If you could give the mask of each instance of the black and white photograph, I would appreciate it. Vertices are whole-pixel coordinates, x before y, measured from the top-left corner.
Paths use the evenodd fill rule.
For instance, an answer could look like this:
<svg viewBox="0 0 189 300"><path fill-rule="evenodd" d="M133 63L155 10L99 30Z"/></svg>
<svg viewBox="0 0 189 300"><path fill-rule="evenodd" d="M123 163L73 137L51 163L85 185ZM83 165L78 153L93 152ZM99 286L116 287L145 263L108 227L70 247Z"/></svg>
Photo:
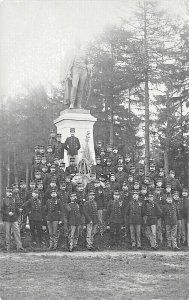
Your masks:
<svg viewBox="0 0 189 300"><path fill-rule="evenodd" d="M179 300L189 300L189 0L0 0L0 300Z"/></svg>

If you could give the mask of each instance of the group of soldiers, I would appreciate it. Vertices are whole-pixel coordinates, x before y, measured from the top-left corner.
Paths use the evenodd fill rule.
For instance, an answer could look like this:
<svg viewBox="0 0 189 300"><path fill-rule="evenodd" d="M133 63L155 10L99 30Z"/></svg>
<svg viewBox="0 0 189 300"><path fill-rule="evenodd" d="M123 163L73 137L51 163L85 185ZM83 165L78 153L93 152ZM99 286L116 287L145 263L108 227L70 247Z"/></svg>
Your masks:
<svg viewBox="0 0 189 300"><path fill-rule="evenodd" d="M82 175L78 173L77 162L77 156L80 145L79 139L75 135L75 129L71 128L71 137L67 138L64 145L61 141L61 135L51 130L47 146L36 146L32 164L30 187L22 180L17 184L7 188L5 197L2 202L1 212L5 227L6 239L6 249L10 252L11 230L14 236L18 251L24 251L20 236L20 230L24 231L29 221L32 246L45 244L43 227L48 232L49 244L47 250L57 250L59 235L59 226L62 225L67 241L68 250L72 251L77 247L79 236L84 236L87 250L95 250L94 238L97 233L103 239L106 233L109 232L109 247L111 248L119 244L123 235L129 242L132 249L141 249L143 245L141 241L144 236L149 242L150 247L154 250L166 243L167 249L179 250L182 246L189 243L189 204L188 191L175 177L175 170L170 170L169 176L165 176L164 168L157 168L154 161L150 159L150 174L145 174L143 163L135 165L131 162L131 154L120 154L118 148L107 145L105 149L99 140L95 147L96 163L91 167L91 171L88 175L88 184L83 184ZM69 165L65 169L64 156L65 148L69 158Z"/></svg>

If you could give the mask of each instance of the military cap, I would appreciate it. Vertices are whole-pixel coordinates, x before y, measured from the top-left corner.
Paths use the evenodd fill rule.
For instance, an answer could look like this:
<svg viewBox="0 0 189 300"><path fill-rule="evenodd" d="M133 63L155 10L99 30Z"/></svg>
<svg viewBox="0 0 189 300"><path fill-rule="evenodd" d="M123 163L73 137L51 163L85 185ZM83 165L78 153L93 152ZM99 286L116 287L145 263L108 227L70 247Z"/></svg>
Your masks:
<svg viewBox="0 0 189 300"><path fill-rule="evenodd" d="M66 176L65 179L65 180L68 184L71 180L70 176Z"/></svg>
<svg viewBox="0 0 189 300"><path fill-rule="evenodd" d="M72 191L70 194L70 198L72 196L77 196L75 192Z"/></svg>
<svg viewBox="0 0 189 300"><path fill-rule="evenodd" d="M175 174L175 170L170 170L170 174Z"/></svg>
<svg viewBox="0 0 189 300"><path fill-rule="evenodd" d="M166 193L166 198L172 198L172 194L170 193Z"/></svg>
<svg viewBox="0 0 189 300"><path fill-rule="evenodd" d="M57 133L57 137L61 137L62 136L61 133Z"/></svg>
<svg viewBox="0 0 189 300"><path fill-rule="evenodd" d="M117 189L113 191L113 194L116 195L120 195L119 189L118 191Z"/></svg>
<svg viewBox="0 0 189 300"><path fill-rule="evenodd" d="M6 187L6 192L12 192L12 188L10 187Z"/></svg>
<svg viewBox="0 0 189 300"><path fill-rule="evenodd" d="M36 146L33 148L38 149L41 147L39 145L34 145Z"/></svg>
<svg viewBox="0 0 189 300"><path fill-rule="evenodd" d="M132 194L139 194L139 191L137 190L132 190Z"/></svg>
<svg viewBox="0 0 189 300"><path fill-rule="evenodd" d="M57 192L57 186L53 186L52 188L51 186L51 192Z"/></svg>
<svg viewBox="0 0 189 300"><path fill-rule="evenodd" d="M149 197L154 196L154 193L151 191L149 191L148 195Z"/></svg>
<svg viewBox="0 0 189 300"><path fill-rule="evenodd" d="M53 145L49 144L47 145L47 149L52 148L52 146Z"/></svg>
<svg viewBox="0 0 189 300"><path fill-rule="evenodd" d="M55 163L51 164L51 170L52 168L56 169L56 165L54 164Z"/></svg>
<svg viewBox="0 0 189 300"><path fill-rule="evenodd" d="M117 164L118 167L123 167L123 163L122 162L118 162L118 166Z"/></svg>
<svg viewBox="0 0 189 300"><path fill-rule="evenodd" d="M183 188L182 192L188 192L188 189L187 188Z"/></svg>
<svg viewBox="0 0 189 300"><path fill-rule="evenodd" d="M33 194L34 193L38 194L39 192L38 188L34 188L33 190Z"/></svg>
<svg viewBox="0 0 189 300"><path fill-rule="evenodd" d="M75 162L75 158L73 157L71 157L70 160L70 162Z"/></svg>
<svg viewBox="0 0 189 300"><path fill-rule="evenodd" d="M171 188L171 183L167 182L166 187L167 188Z"/></svg>
<svg viewBox="0 0 189 300"><path fill-rule="evenodd" d="M95 191L94 190L90 190L88 194L89 195L95 195Z"/></svg>
<svg viewBox="0 0 189 300"><path fill-rule="evenodd" d="M51 182L56 182L57 180L56 176L52 176L51 178Z"/></svg>
<svg viewBox="0 0 189 300"><path fill-rule="evenodd" d="M20 185L23 184L27 183L24 181L26 180L21 179L23 180L20 180Z"/></svg>
<svg viewBox="0 0 189 300"><path fill-rule="evenodd" d="M12 186L13 190L15 188L19 188L19 187L17 183L13 183Z"/></svg>
<svg viewBox="0 0 189 300"><path fill-rule="evenodd" d="M179 191L175 191L174 190L173 195L179 195Z"/></svg>
<svg viewBox="0 0 189 300"><path fill-rule="evenodd" d="M70 132L75 132L75 128L70 128Z"/></svg>

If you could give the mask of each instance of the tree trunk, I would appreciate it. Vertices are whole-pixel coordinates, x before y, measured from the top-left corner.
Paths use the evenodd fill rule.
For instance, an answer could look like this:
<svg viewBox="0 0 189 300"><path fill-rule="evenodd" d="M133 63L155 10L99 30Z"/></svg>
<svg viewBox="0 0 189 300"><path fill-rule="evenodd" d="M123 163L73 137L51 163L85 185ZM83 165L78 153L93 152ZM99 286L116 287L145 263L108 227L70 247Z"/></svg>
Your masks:
<svg viewBox="0 0 189 300"><path fill-rule="evenodd" d="M30 177L29 179L30 175L29 177L30 172L29 168L29 164L27 161L26 166L26 186L28 191L29 187L29 183Z"/></svg>
<svg viewBox="0 0 189 300"><path fill-rule="evenodd" d="M19 184L18 183L18 177L17 162L17 157L16 150L14 147L14 179L15 183Z"/></svg>
<svg viewBox="0 0 189 300"><path fill-rule="evenodd" d="M150 125L149 116L149 93L148 78L148 74L146 71L145 78L145 173L149 173L149 168L150 150L150 140L149 129Z"/></svg>
<svg viewBox="0 0 189 300"><path fill-rule="evenodd" d="M148 40L147 31L147 19L146 12L147 14L146 4L144 0L144 49L146 64L145 73L144 71L145 81L145 172L146 174L149 173L149 168L150 150L150 140L149 129L150 125L149 118L149 73L148 75L149 69L148 50L148 45L147 38Z"/></svg>
<svg viewBox="0 0 189 300"><path fill-rule="evenodd" d="M2 150L0 147L0 206L1 208L2 200ZM0 223L2 221L1 214L0 212Z"/></svg>
<svg viewBox="0 0 189 300"><path fill-rule="evenodd" d="M10 189L11 184L10 179L11 173L11 169L10 154L10 143L8 143L8 155L7 170L7 187L9 187Z"/></svg>
<svg viewBox="0 0 189 300"><path fill-rule="evenodd" d="M164 152L164 168L166 177L168 177L169 171L169 164L168 153L166 149Z"/></svg>

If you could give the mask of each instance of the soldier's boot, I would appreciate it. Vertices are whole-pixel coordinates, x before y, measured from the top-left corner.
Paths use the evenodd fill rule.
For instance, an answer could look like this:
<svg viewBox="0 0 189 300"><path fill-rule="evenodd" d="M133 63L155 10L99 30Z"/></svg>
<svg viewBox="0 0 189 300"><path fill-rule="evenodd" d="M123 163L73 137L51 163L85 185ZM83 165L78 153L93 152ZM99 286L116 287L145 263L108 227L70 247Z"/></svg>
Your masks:
<svg viewBox="0 0 189 300"><path fill-rule="evenodd" d="M58 245L58 236L54 236L54 245L53 249L56 250Z"/></svg>
<svg viewBox="0 0 189 300"><path fill-rule="evenodd" d="M49 244L49 248L48 246L47 251L53 250L54 242L53 236L50 236Z"/></svg>

